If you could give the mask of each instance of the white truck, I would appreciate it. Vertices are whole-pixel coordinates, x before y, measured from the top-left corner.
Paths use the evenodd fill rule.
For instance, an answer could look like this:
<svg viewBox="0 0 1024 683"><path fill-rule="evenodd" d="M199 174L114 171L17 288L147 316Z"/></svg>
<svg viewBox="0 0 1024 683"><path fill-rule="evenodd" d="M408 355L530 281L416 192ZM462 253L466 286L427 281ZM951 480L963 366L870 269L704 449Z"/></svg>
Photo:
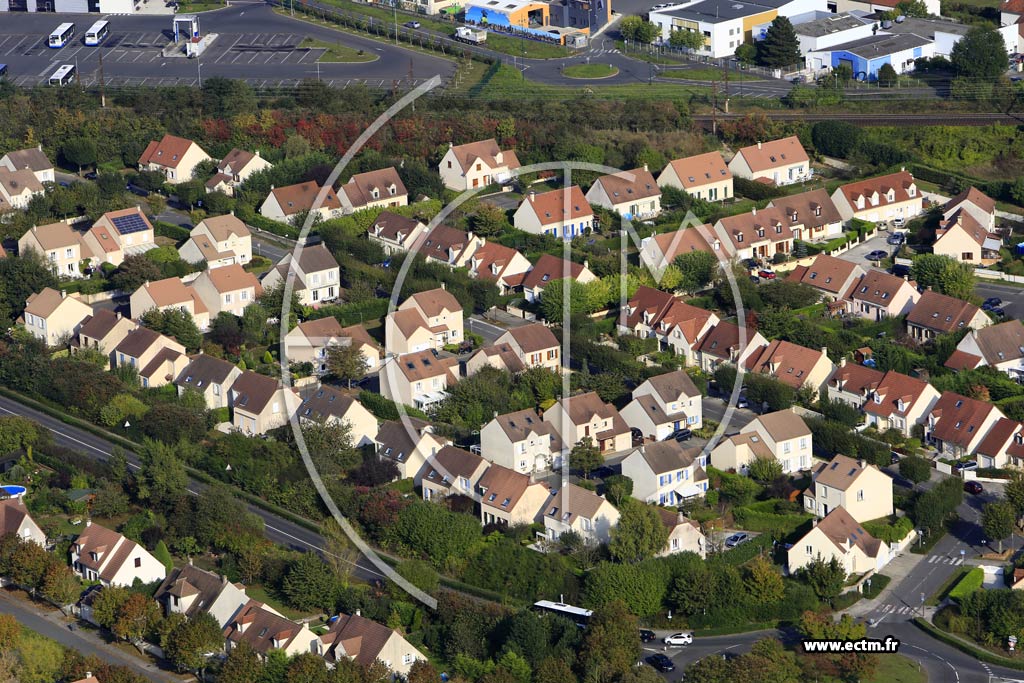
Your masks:
<svg viewBox="0 0 1024 683"><path fill-rule="evenodd" d="M479 29L463 26L456 28L455 39L462 42L477 45L481 45L486 42L487 32L485 29Z"/></svg>

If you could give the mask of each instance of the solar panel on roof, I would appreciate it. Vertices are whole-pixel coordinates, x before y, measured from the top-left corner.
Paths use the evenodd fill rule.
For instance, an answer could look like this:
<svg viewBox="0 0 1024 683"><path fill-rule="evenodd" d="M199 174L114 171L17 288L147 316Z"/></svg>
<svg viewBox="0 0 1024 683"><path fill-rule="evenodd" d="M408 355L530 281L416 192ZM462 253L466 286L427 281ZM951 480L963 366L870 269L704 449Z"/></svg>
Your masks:
<svg viewBox="0 0 1024 683"><path fill-rule="evenodd" d="M140 214L130 214L111 219L111 221L120 234L124 235L149 230L147 225Z"/></svg>

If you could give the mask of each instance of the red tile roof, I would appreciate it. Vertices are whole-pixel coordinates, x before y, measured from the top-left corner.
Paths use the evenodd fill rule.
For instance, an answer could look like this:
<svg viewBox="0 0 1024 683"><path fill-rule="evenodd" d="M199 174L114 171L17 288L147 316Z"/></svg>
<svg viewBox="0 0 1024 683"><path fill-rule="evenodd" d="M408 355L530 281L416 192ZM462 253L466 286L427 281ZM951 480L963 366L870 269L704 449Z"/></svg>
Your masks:
<svg viewBox="0 0 1024 683"><path fill-rule="evenodd" d="M572 187L559 189L537 194L531 192L524 201L531 207L541 225L551 225L567 221L572 221L580 218L592 216L593 211L579 186L573 185Z"/></svg>
<svg viewBox="0 0 1024 683"><path fill-rule="evenodd" d="M944 442L951 443L966 449L971 441L980 436L980 430L984 422L996 408L988 403L951 392L944 392L930 413L937 419L931 432L931 436Z"/></svg>
<svg viewBox="0 0 1024 683"><path fill-rule="evenodd" d="M774 340L758 352L754 352L746 361L746 367L750 371L772 376L785 384L798 389L808 381L810 373L822 356L822 350L814 350L781 340Z"/></svg>
<svg viewBox="0 0 1024 683"><path fill-rule="evenodd" d="M914 325L940 333L950 333L969 326L980 311L978 307L968 302L928 290L923 293L919 301L908 313L906 321L909 325Z"/></svg>
<svg viewBox="0 0 1024 683"><path fill-rule="evenodd" d="M670 161L668 166L672 168L684 189L689 189L732 179L732 174L728 169L720 152L716 151Z"/></svg>
<svg viewBox="0 0 1024 683"><path fill-rule="evenodd" d="M156 164L168 168L177 168L183 157L194 143L190 140L167 134L159 142L151 141L138 161L140 165Z"/></svg>
<svg viewBox="0 0 1024 683"><path fill-rule="evenodd" d="M760 143L740 149L737 154L742 156L751 170L756 172L803 162L809 162L809 158L798 138L794 135L783 139Z"/></svg>

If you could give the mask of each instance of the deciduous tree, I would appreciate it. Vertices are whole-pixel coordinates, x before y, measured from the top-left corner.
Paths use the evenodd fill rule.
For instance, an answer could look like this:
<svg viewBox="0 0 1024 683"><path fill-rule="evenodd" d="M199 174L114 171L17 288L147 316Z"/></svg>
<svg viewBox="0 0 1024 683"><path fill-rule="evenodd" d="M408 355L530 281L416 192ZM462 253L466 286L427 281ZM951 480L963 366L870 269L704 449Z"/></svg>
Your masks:
<svg viewBox="0 0 1024 683"><path fill-rule="evenodd" d="M1014 523L1016 519L1016 513L1013 505L1005 500L988 502L983 509L981 519L983 529L988 539L998 541L999 552L1001 553L1003 540L1012 534Z"/></svg>
<svg viewBox="0 0 1024 683"><path fill-rule="evenodd" d="M613 558L621 562L637 563L654 556L665 548L669 534L668 528L663 524L656 508L631 498L627 498L620 503L620 518L616 527L612 529L609 550Z"/></svg>
<svg viewBox="0 0 1024 683"><path fill-rule="evenodd" d="M830 603L841 593L845 584L846 573L836 558L833 558L827 562L820 558L816 558L800 570L800 575L811 587L819 598Z"/></svg>
<svg viewBox="0 0 1024 683"><path fill-rule="evenodd" d="M974 26L958 41L954 44L950 54L950 60L958 77L984 82L996 82L1007 70L1008 56L1001 34L994 28L986 26Z"/></svg>
<svg viewBox="0 0 1024 683"><path fill-rule="evenodd" d="M205 667L207 660L206 653L215 651L221 646L223 639L220 627L215 618L205 611L201 611L196 615L180 623L168 635L163 649L166 657L172 662L179 671L199 672Z"/></svg>
<svg viewBox="0 0 1024 683"><path fill-rule="evenodd" d="M343 345L335 345L328 347L326 364L328 372L339 380L346 382L350 389L353 381L358 381L366 374L366 362L360 347L354 344L345 344Z"/></svg>

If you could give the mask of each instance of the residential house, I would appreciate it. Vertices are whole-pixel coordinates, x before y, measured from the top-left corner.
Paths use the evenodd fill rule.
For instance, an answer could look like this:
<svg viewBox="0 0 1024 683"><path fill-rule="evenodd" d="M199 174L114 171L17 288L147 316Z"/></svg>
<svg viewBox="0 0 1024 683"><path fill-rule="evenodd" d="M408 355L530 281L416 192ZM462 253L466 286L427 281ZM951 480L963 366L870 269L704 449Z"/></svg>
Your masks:
<svg viewBox="0 0 1024 683"><path fill-rule="evenodd" d="M571 239L590 232L594 226L594 214L579 186L574 185L569 188L563 188L541 193L530 190L513 217L514 228L533 234L544 234L563 239Z"/></svg>
<svg viewBox="0 0 1024 683"><path fill-rule="evenodd" d="M78 333L83 323L93 312L92 308L73 295L69 296L65 290L58 291L48 287L41 291L30 295L26 301L24 312L19 322L23 322L26 330L34 336L52 347L68 342Z"/></svg>
<svg viewBox="0 0 1024 683"><path fill-rule="evenodd" d="M841 235L843 231L843 220L836 206L825 189L817 189L770 200L766 208L776 208L782 210L783 215L787 217L794 230L795 239L810 242L821 242Z"/></svg>
<svg viewBox="0 0 1024 683"><path fill-rule="evenodd" d="M179 309L190 315L201 331L208 329L210 324L210 313L203 299L195 289L184 284L180 278L173 277L153 282L146 282L130 295L130 309L132 318L139 319L149 310L156 309L163 311Z"/></svg>
<svg viewBox="0 0 1024 683"><path fill-rule="evenodd" d="M695 251L713 252L721 261L722 241L714 233L711 225L706 224L651 236L641 239L639 255L640 261L656 279L660 278L670 264L671 266L679 255Z"/></svg>
<svg viewBox="0 0 1024 683"><path fill-rule="evenodd" d="M952 198L944 205L942 217L944 222L948 222L958 214L966 214L970 216L987 231L991 231L995 229L996 204L994 200L972 186Z"/></svg>
<svg viewBox="0 0 1024 683"><path fill-rule="evenodd" d="M40 183L55 183L54 167L42 149L41 144L36 147L8 152L0 158L0 166L12 172L27 170L32 172Z"/></svg>
<svg viewBox="0 0 1024 683"><path fill-rule="evenodd" d="M303 247L297 263L293 262L291 253L285 255L276 267L267 272L262 279L263 289L270 289L284 282L288 277L289 271L293 269L295 276L293 291L298 297L300 304L315 307L336 300L340 294L340 267L334 257L323 243Z"/></svg>
<svg viewBox="0 0 1024 683"><path fill-rule="evenodd" d="M521 286L526 275L533 265L517 250L494 242L487 242L481 238L480 245L475 250L465 264L469 272L470 276L495 283L502 295L508 294L515 288Z"/></svg>
<svg viewBox="0 0 1024 683"><path fill-rule="evenodd" d="M235 380L230 389L229 398L232 411L232 423L235 429L249 435L259 435L286 424L299 407L300 399L294 388L285 388L278 379L273 378L246 370Z"/></svg>
<svg viewBox="0 0 1024 683"><path fill-rule="evenodd" d="M604 402L594 391L569 397L561 398L544 412L544 420L553 426L565 446L570 449L575 445L588 438L603 454L626 450L631 446L632 440L630 429L617 410L612 404Z"/></svg>
<svg viewBox="0 0 1024 683"><path fill-rule="evenodd" d="M317 636L310 629L306 622L294 622L287 619L263 603L250 599L222 630L228 652L240 643L245 642L254 649L262 661L274 650L281 650L287 657L307 653L318 653Z"/></svg>
<svg viewBox="0 0 1024 683"><path fill-rule="evenodd" d="M818 392L832 373L835 367L827 354L827 346L817 350L810 349L782 340L774 340L757 352L751 353L745 362L748 371L770 376L794 389L798 390L806 386Z"/></svg>
<svg viewBox="0 0 1024 683"><path fill-rule="evenodd" d="M857 363L848 363L844 356L827 381L826 388L829 401L833 403L842 403L859 410L874 392L886 374L874 368Z"/></svg>
<svg viewBox="0 0 1024 683"><path fill-rule="evenodd" d="M758 332L743 328L743 340L739 326L729 322L718 322L701 339L696 349L697 364L706 374L713 374L722 363L728 363L739 366L753 353L768 345L768 341Z"/></svg>
<svg viewBox="0 0 1024 683"><path fill-rule="evenodd" d="M599 206L619 214L628 220L639 220L652 218L661 213L661 189L645 164L644 167L602 176L597 179L588 191L585 198L593 206Z"/></svg>
<svg viewBox="0 0 1024 683"><path fill-rule="evenodd" d="M470 258L484 243L484 239L476 236L471 232L465 232L439 223L412 247L429 262L441 263L453 267L468 267Z"/></svg>
<svg viewBox="0 0 1024 683"><path fill-rule="evenodd" d="M970 398L948 391L942 393L939 399L928 413L924 426L925 441L933 446L939 452L940 456L955 459L973 455L992 427L1000 419L1005 417L1001 411L990 403Z"/></svg>
<svg viewBox="0 0 1024 683"><path fill-rule="evenodd" d="M204 399L206 407L211 410L229 407L229 391L242 372L235 364L200 352L190 357L190 361L179 373L174 382L179 396L190 390L198 392Z"/></svg>
<svg viewBox="0 0 1024 683"><path fill-rule="evenodd" d="M832 193L832 199L845 222L855 218L871 222L890 221L897 219L908 221L922 212L922 196L912 174L902 169L900 172L872 178L840 186Z"/></svg>
<svg viewBox="0 0 1024 683"><path fill-rule="evenodd" d="M684 357L686 365L696 364L695 348L702 337L720 321L714 313L683 302L673 294L641 285L627 303L625 313L618 322L619 332L645 338L658 338L661 349L672 349L675 353Z"/></svg>
<svg viewBox="0 0 1024 683"><path fill-rule="evenodd" d="M27 170L9 171L4 168L0 168L0 214L15 210L23 211L27 209L31 200L35 197L44 195L45 189L33 172Z"/></svg>
<svg viewBox="0 0 1024 683"><path fill-rule="evenodd" d="M24 255L33 250L41 255L44 260L48 262L55 275L59 277L78 278L83 277L82 266L93 258L93 252L86 244L81 234L66 223L55 223L47 225L33 227L18 239L18 254Z"/></svg>
<svg viewBox="0 0 1024 683"><path fill-rule="evenodd" d="M337 195L346 214L364 210L390 208L408 205L408 192L394 166L369 172L355 174L345 183L339 187Z"/></svg>
<svg viewBox="0 0 1024 683"><path fill-rule="evenodd" d="M978 266L990 265L1001 258L1002 239L999 234L992 232L967 211L957 211L948 219L944 219L935 230L936 240L933 245L932 253L951 258L958 261Z"/></svg>
<svg viewBox="0 0 1024 683"><path fill-rule="evenodd" d="M202 272L191 284L192 289L197 292L205 304L211 317L215 317L221 313L228 313L241 317L248 306L253 303L263 290L259 281L253 273L247 271L238 263Z"/></svg>
<svg viewBox="0 0 1024 683"><path fill-rule="evenodd" d="M321 221L339 217L343 214L342 204L332 187L322 188L313 180L302 183L279 188L272 187L267 198L260 207L260 214L266 218L283 223L291 224L305 219L306 213L312 210L315 204L317 206L316 213Z"/></svg>
<svg viewBox="0 0 1024 683"><path fill-rule="evenodd" d="M860 266L849 261L824 254L819 254L809 266L798 266L791 271L786 279L792 282L798 282L813 288L821 293L825 299L834 301L843 299L856 283L865 275L865 271Z"/></svg>
<svg viewBox="0 0 1024 683"><path fill-rule="evenodd" d="M512 176L512 172L519 168L520 164L515 150L501 150L494 138L457 146L449 144L449 148L440 161L439 172L445 187L459 192L488 186L493 183L507 182Z"/></svg>
<svg viewBox="0 0 1024 683"><path fill-rule="evenodd" d="M427 657L407 641L399 632L363 617L356 611L355 615L339 614L330 624L328 631L320 636L315 642L316 653L323 657L330 668L346 658L353 660L363 669L367 669L377 662L381 663L394 675L406 680L415 661L427 661Z"/></svg>
<svg viewBox="0 0 1024 683"><path fill-rule="evenodd" d="M190 237L178 250L180 258L192 264L206 262L208 270L236 264L244 265L250 262L252 255L252 246L251 233L246 224L232 214L208 217L198 223L190 232Z"/></svg>
<svg viewBox="0 0 1024 683"><path fill-rule="evenodd" d="M924 292L917 303L907 315L906 324L908 334L919 342L926 342L942 334L955 333L964 329L979 330L990 325L991 321L987 314L971 303L930 290Z"/></svg>
<svg viewBox="0 0 1024 683"><path fill-rule="evenodd" d="M921 300L921 294L914 283L883 271L873 269L866 272L853 286L848 295L849 301L848 310L851 315L874 321L905 315Z"/></svg>
<svg viewBox="0 0 1024 683"><path fill-rule="evenodd" d="M211 160L210 156L193 141L170 135L166 133L160 141L151 141L146 148L139 159L138 166L140 171L153 171L162 173L169 184L178 184L190 181L194 178L196 168L200 163Z"/></svg>
<svg viewBox="0 0 1024 683"><path fill-rule="evenodd" d="M137 579L143 584L163 580L166 576L166 567L139 544L114 531L93 523L86 518L84 529L70 545L71 569L85 581L98 581L104 586L132 586Z"/></svg>
<svg viewBox="0 0 1024 683"><path fill-rule="evenodd" d="M631 451L622 462L622 474L633 481L632 497L644 502L667 506L677 506L690 499L704 495L708 489L709 483L705 468L708 459L699 447L684 447L675 439L644 444Z"/></svg>
<svg viewBox="0 0 1024 683"><path fill-rule="evenodd" d="M458 381L459 364L457 358L436 358L431 351L421 351L387 359L382 366L380 373L381 394L390 400L422 410L447 398L446 388Z"/></svg>
<svg viewBox="0 0 1024 683"><path fill-rule="evenodd" d="M477 490L479 495L482 524L511 526L532 524L537 520L550 496L550 488L544 484L534 481L532 475L521 473L494 463L488 468L477 484Z"/></svg>
<svg viewBox="0 0 1024 683"><path fill-rule="evenodd" d="M632 391L632 400L621 411L621 416L632 430L638 430L643 437L657 441L667 438L675 431L683 428L698 429L702 426L702 395L685 370L678 370L647 379Z"/></svg>
<svg viewBox="0 0 1024 683"><path fill-rule="evenodd" d="M46 546L46 535L29 514L22 496L15 496L0 501L0 535L13 535L24 541L30 541L40 546Z"/></svg>
<svg viewBox="0 0 1024 683"><path fill-rule="evenodd" d="M720 218L714 227L714 232L723 243L727 245L726 250L740 260L754 259L772 261L777 254L789 255L794 250L794 240L803 238L804 226L798 217L796 223L792 219L793 214L787 214L783 208L768 207L760 210L753 208L750 212Z"/></svg>
<svg viewBox="0 0 1024 683"><path fill-rule="evenodd" d="M658 176L657 184L662 187L675 187L698 199L709 201L723 201L734 196L733 187L733 174L726 165L720 152L717 151L670 161Z"/></svg>
<svg viewBox="0 0 1024 683"><path fill-rule="evenodd" d="M922 424L940 398L939 392L928 382L893 371L888 371L869 394L861 407L866 416L866 424L882 431L896 429L906 437L911 437L914 425Z"/></svg>
<svg viewBox="0 0 1024 683"><path fill-rule="evenodd" d="M734 176L750 180L759 180L780 186L809 180L812 176L809 157L796 135L768 142L759 142L755 145L741 148L729 163L728 167Z"/></svg>
<svg viewBox="0 0 1024 683"><path fill-rule="evenodd" d="M374 439L378 431L378 423L373 414L351 395L343 393L328 385L321 385L308 392L298 409L299 419L320 423L334 423L347 425L352 446L359 447L374 444Z"/></svg>
<svg viewBox="0 0 1024 683"><path fill-rule="evenodd" d="M1024 381L1024 322L1014 319L1005 322L977 329L971 329L958 344L957 350L978 359L974 366L987 366L996 368L1018 382Z"/></svg>
<svg viewBox="0 0 1024 683"><path fill-rule="evenodd" d="M559 489L553 489L543 508L544 535L551 542L557 541L564 532L571 531L577 534L584 542L606 544L610 539L611 530L617 526L620 516L619 511L602 496L574 484L568 483Z"/></svg>
<svg viewBox="0 0 1024 683"><path fill-rule="evenodd" d="M285 345L289 361L293 363L308 362L312 364L315 373L322 376L328 372L327 362L330 348L336 346L347 346L356 345L360 350L367 372L371 372L380 367L381 347L371 338L362 325L355 325L343 328L335 317L326 317L300 323L286 334Z"/></svg>
<svg viewBox="0 0 1024 683"><path fill-rule="evenodd" d="M108 369L114 365L116 360L114 350L127 335L139 325L135 321L107 309L95 309L92 315L84 319L78 332L78 349L91 349L101 352L107 356L109 363Z"/></svg>
<svg viewBox="0 0 1024 683"><path fill-rule="evenodd" d="M403 355L431 349L438 350L449 344L460 344L464 338L463 308L458 300L443 287L411 295L399 307L385 318L385 345L388 354Z"/></svg>
<svg viewBox="0 0 1024 683"><path fill-rule="evenodd" d="M817 560L828 562L835 558L847 576L856 575L879 570L891 559L889 547L885 542L875 538L865 531L851 515L841 507L835 507L825 518L815 522L811 529L788 550L788 570L791 574Z"/></svg>
<svg viewBox="0 0 1024 683"><path fill-rule="evenodd" d="M893 480L876 466L841 454L836 454L830 462L820 464L812 474L812 480L808 489L804 491L804 506L806 511L819 517L824 517L837 507L841 507L860 523L887 517L894 513L893 494Z"/></svg>
<svg viewBox="0 0 1024 683"><path fill-rule="evenodd" d="M262 158L258 149L254 153L234 148L217 164L217 171L205 184L207 192L220 192L228 196L234 196L235 189L240 186L256 172L267 170L273 167L271 163Z"/></svg>
<svg viewBox="0 0 1024 683"><path fill-rule="evenodd" d="M381 211L368 230L368 237L370 241L380 245L386 254L390 255L407 252L426 231L426 226L417 219L404 217L389 211Z"/></svg>
<svg viewBox="0 0 1024 683"><path fill-rule="evenodd" d="M683 552L693 552L705 560L707 551L707 540L699 525L696 521L686 518L683 513L657 508L657 512L664 526L668 529L669 534L665 548L658 554L659 558Z"/></svg>
<svg viewBox="0 0 1024 683"><path fill-rule="evenodd" d="M771 458L779 461L786 474L810 468L812 464L813 441L811 432L802 418L791 410L783 410L758 416L735 434L722 440L711 453L711 464L717 469L745 472L754 458Z"/></svg>
<svg viewBox="0 0 1024 683"><path fill-rule="evenodd" d="M472 497L477 484L488 467L488 462L478 455L451 445L445 445L438 450L427 455L426 461L414 478L415 485L421 488L423 500L441 500L449 496L458 495Z"/></svg>
<svg viewBox="0 0 1024 683"><path fill-rule="evenodd" d="M137 206L121 210L104 213L84 235L83 240L90 250L95 261L110 263L114 265L120 265L126 256L142 254L157 247L155 240L155 230L143 211Z"/></svg>
<svg viewBox="0 0 1024 683"><path fill-rule="evenodd" d="M555 429L531 408L496 416L480 429L480 454L487 461L524 474L561 468L563 444Z"/></svg>
<svg viewBox="0 0 1024 683"><path fill-rule="evenodd" d="M975 454L975 458L980 468L1006 468L1010 467L1019 468L1024 462L1024 424L1015 420L1001 418L995 422L985 437L978 446Z"/></svg>
<svg viewBox="0 0 1024 683"><path fill-rule="evenodd" d="M185 353L185 347L178 342L146 327L140 327L130 331L114 349L115 367L134 367L144 388L157 388L171 383L188 364L189 360Z"/></svg>
<svg viewBox="0 0 1024 683"><path fill-rule="evenodd" d="M485 367L493 367L505 372L514 373L524 372L527 368L513 347L507 343L498 343L475 350L465 363L465 376L472 376Z"/></svg>
<svg viewBox="0 0 1024 683"><path fill-rule="evenodd" d="M383 460L389 460L397 466L400 479L414 478L420 471L426 462L428 456L450 443L440 436L434 434L432 424L415 418L406 417L403 421L384 421L380 426L374 440L377 445L377 455Z"/></svg>
<svg viewBox="0 0 1024 683"><path fill-rule="evenodd" d="M192 619L204 612L213 617L222 629L247 605L250 599L243 584L230 582L227 577L193 566L190 561L188 565L173 568L155 592L153 597L163 608L165 616L177 613Z"/></svg>
<svg viewBox="0 0 1024 683"><path fill-rule="evenodd" d="M597 280L597 276L590 270L587 262L580 264L562 259L549 254L542 254L529 272L524 277L522 285L525 298L528 302L535 302L539 300L545 287L552 281L567 279L572 279L582 284L586 284Z"/></svg>
<svg viewBox="0 0 1024 683"><path fill-rule="evenodd" d="M532 323L523 326L513 327L497 338L495 344L508 344L526 368L544 368L554 371L561 371L560 348L560 343L548 327L541 323Z"/></svg>

